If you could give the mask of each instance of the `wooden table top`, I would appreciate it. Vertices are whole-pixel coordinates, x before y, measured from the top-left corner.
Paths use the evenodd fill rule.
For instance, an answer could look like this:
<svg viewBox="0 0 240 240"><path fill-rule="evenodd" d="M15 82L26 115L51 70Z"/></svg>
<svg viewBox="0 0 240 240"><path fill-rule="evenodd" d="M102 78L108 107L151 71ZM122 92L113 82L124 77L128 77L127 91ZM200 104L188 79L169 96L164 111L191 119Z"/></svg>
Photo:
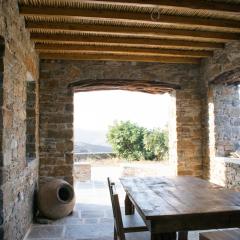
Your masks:
<svg viewBox="0 0 240 240"><path fill-rule="evenodd" d="M121 178L120 180L126 192L144 220L156 220L159 222L170 222L168 220L176 225L176 229L202 229L228 227L238 225L240 228L240 192L235 192L221 187L198 178L187 176L179 176L177 177L141 177ZM191 222L187 224L179 224L185 221ZM212 221L216 221L216 223L211 223Z"/></svg>

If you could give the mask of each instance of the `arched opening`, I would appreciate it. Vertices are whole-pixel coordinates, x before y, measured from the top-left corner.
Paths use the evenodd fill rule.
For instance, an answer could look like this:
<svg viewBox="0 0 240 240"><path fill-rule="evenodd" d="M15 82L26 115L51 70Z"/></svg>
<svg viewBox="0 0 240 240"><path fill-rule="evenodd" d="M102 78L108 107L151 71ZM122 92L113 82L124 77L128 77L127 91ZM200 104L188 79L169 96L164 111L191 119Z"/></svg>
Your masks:
<svg viewBox="0 0 240 240"><path fill-rule="evenodd" d="M238 67L222 73L214 78L211 82L211 102L212 108L211 110L212 122L209 127L209 131L212 132L212 143L210 146L210 152L213 153L210 159L211 170L211 180L216 183L231 188L237 188L239 187L236 180L238 174L240 151L240 142L239 138L240 130L240 68Z"/></svg>
<svg viewBox="0 0 240 240"><path fill-rule="evenodd" d="M104 180L109 176L105 175L110 172L112 177L131 176L159 176L164 174L172 175L176 174L176 159L170 159L169 156L175 158L176 144L176 134L172 133L176 131L176 121L171 120L177 116L171 109L177 109L172 105L176 104L171 98L175 99L173 92L177 89L181 89L179 84L166 83L158 80L126 79L83 79L69 84L74 91L74 113L75 117L74 138L74 175L76 181L99 180ZM125 141L114 146L108 141L106 136L110 132L109 127L121 123L123 128L127 128L127 123L139 130L144 129L144 134L138 136L140 140L133 145L129 141L128 146L132 146L130 151L124 149ZM95 130L100 121L105 121L104 125L107 125L106 120L109 126ZM80 122L88 127L92 121L92 129L87 131L81 128ZM126 137L126 142L129 138L136 137L133 133L130 137ZM108 117L108 119L101 120L103 115ZM96 112L95 116L88 112ZM105 109L112 109L110 113ZM132 117L127 113L131 111ZM137 105L142 105L140 110ZM149 107L145 104L149 101ZM123 149L117 151L119 147ZM88 103L94 102L94 105ZM139 147L133 148L139 144ZM87 105L87 110L84 110ZM151 118L156 120L151 121ZM84 124L83 119L86 119ZM157 119L160 122L156 123ZM118 101L122 98L121 102Z"/></svg>
<svg viewBox="0 0 240 240"><path fill-rule="evenodd" d="M240 123L239 118L240 120L240 68L238 67L231 70L222 73L214 78L211 82L211 86L213 99L215 122L214 121L215 133L215 145L216 157L230 157L232 154L233 158L237 151L240 151L239 130Z"/></svg>

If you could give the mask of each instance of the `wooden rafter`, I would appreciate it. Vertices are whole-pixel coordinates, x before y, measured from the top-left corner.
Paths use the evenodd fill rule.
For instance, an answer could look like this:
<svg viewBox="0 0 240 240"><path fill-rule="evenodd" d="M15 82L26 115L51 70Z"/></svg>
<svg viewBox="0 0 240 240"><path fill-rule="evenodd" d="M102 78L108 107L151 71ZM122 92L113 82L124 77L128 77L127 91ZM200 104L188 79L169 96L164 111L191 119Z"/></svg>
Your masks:
<svg viewBox="0 0 240 240"><path fill-rule="evenodd" d="M98 90L121 90L138 91L150 93L162 93L169 92L175 89L180 89L180 85L176 84L167 83L155 80L144 80L124 79L85 79L69 84L69 87L74 88L75 92L95 91Z"/></svg>
<svg viewBox="0 0 240 240"><path fill-rule="evenodd" d="M31 39L35 41L45 41L43 40L53 41L77 43L106 43L127 44L137 45L138 44L147 46L150 45L154 46L176 47L194 48L199 49L212 49L223 48L224 44L220 43L204 42L199 42L182 40L166 39L159 39L139 38L123 37L101 36L87 35L55 33L57 34L47 33L31 33Z"/></svg>
<svg viewBox="0 0 240 240"><path fill-rule="evenodd" d="M240 40L240 3L235 0L153 0L146 1L140 0L41 0L19 0L19 8L20 12L25 18L26 27L29 29L31 38L35 44L37 50L42 58L56 59L101 60L126 61L140 61L170 63L193 63L197 64L201 58L212 56L213 50L223 48L225 43L231 40Z"/></svg>
<svg viewBox="0 0 240 240"><path fill-rule="evenodd" d="M25 16L33 16L37 15L42 16L55 16L84 17L100 19L109 19L131 21L137 21L154 22L163 24L168 24L187 25L191 26L193 25L198 26L218 28L225 28L235 30L233 29L240 31L240 21L221 19L216 19L201 17L194 16L194 17L189 16L173 15L157 15L156 17L148 13L128 12L115 11L99 9L84 9L71 7L67 8L63 7L57 7L41 6L37 7L20 5L20 13Z"/></svg>
<svg viewBox="0 0 240 240"><path fill-rule="evenodd" d="M114 4L127 4L148 5L152 5L156 7L156 6L162 8L183 8L199 10L215 11L228 12L234 12L239 13L240 11L240 4L234 3L220 2L212 1L212 2L204 0L196 0L198 1L186 0L181 1L177 0L148 0L147 2L143 0L87 0L90 2L104 2Z"/></svg>
<svg viewBox="0 0 240 240"><path fill-rule="evenodd" d="M146 48L133 47L119 46L114 46L108 45L104 46L98 45L89 45L75 44L71 45L67 44L51 44L36 43L35 46L36 50L40 52L56 51L61 50L59 51L72 52L72 51L79 52L86 51L105 52L120 53L124 54L131 53L136 53L144 55L145 54L149 55L170 56L177 56L194 57L199 58L212 56L212 52L211 51L199 50L182 50L168 49Z"/></svg>
<svg viewBox="0 0 240 240"><path fill-rule="evenodd" d="M85 24L77 22L72 22L64 21L60 22L56 21L43 21L45 20L40 21L26 20L26 26L30 31L39 30L61 30L77 32L109 33L124 34L142 35L149 36L149 35L158 36L177 38L193 38L211 41L222 40L224 41L229 40L236 40L240 39L240 33L217 32L205 31L198 31L179 29L155 28L147 27L149 28L144 27L122 26L118 26L98 24Z"/></svg>
<svg viewBox="0 0 240 240"><path fill-rule="evenodd" d="M56 51L58 52L52 53L44 53L44 52L39 54L40 58L45 59L61 59L82 60L94 60L115 61L128 61L147 62L151 62L172 63L187 63L198 64L200 63L199 59L195 58L185 57L179 57L157 56L146 56L129 55L120 54L118 55L110 53L112 54L93 53L95 54L89 53L69 53L61 52L63 53Z"/></svg>

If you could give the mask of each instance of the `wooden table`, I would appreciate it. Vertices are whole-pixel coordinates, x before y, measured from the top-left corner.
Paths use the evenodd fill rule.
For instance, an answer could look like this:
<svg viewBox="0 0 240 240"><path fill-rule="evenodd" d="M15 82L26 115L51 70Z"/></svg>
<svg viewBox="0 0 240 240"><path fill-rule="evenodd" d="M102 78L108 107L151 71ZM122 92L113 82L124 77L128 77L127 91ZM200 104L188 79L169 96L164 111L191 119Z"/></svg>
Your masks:
<svg viewBox="0 0 240 240"><path fill-rule="evenodd" d="M151 234L151 240L169 240L176 239L176 232L184 232L192 230L200 230L224 228L236 227L240 227L240 192L234 192L198 178L187 176L181 176L179 177L145 177L121 178L120 180L126 193L125 206L125 214L132 214L135 207L147 225Z"/></svg>

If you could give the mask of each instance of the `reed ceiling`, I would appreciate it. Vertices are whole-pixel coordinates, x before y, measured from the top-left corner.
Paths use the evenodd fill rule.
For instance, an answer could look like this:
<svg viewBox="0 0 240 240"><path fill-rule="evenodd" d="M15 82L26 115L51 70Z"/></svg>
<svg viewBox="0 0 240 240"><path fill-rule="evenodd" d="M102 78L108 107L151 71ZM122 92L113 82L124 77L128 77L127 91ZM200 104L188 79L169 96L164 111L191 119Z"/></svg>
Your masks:
<svg viewBox="0 0 240 240"><path fill-rule="evenodd" d="M66 0L19 0L19 4L20 14L24 16L26 25L30 32L32 41L34 41L36 49L40 53L40 58L47 59L109 60L128 61L160 62L167 63L199 63L201 59L212 55L214 50L223 48L226 42L240 39L240 0L185 0L181 1L177 0L152 0L144 1L138 0L96 1Z"/></svg>

